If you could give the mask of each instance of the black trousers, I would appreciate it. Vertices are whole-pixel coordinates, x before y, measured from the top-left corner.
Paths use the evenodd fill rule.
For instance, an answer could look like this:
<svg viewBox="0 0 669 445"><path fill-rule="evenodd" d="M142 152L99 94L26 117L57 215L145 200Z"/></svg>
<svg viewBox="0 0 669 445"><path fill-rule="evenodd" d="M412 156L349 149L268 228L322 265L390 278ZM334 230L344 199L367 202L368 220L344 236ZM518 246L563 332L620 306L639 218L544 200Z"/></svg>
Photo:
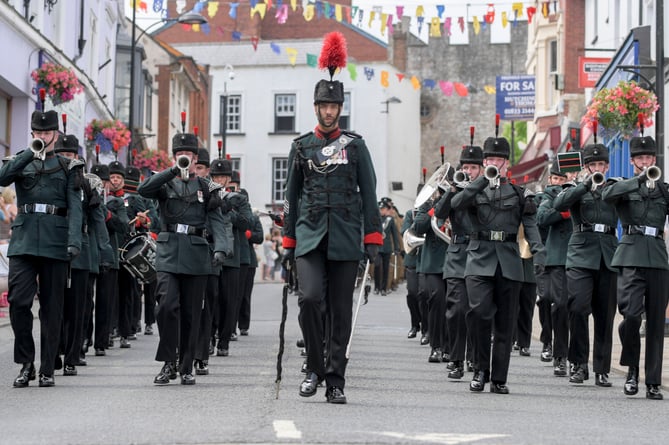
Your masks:
<svg viewBox="0 0 669 445"><path fill-rule="evenodd" d="M406 300L408 309L410 313L411 327L419 331L421 330L421 317L420 306L418 298L418 276L415 267L405 267L405 274L407 291Z"/></svg>
<svg viewBox="0 0 669 445"><path fill-rule="evenodd" d="M552 330L551 307L551 303L547 296L546 291L548 284L548 275L545 271L536 275L537 287L537 294L538 298L536 302L539 320L541 328L540 335L540 341L544 344L552 344L553 339Z"/></svg>
<svg viewBox="0 0 669 445"><path fill-rule="evenodd" d="M89 273L88 282L86 291L83 326L84 326L84 338L87 342L89 339L92 343L93 335L93 329L94 325L93 320L93 311L95 304L94 299L96 284L98 273Z"/></svg>
<svg viewBox="0 0 669 445"><path fill-rule="evenodd" d="M611 364L613 321L615 314L616 282L617 274L607 269L602 261L599 271L595 270L579 268L570 268L567 272L569 303L569 314L570 338L568 360L573 363L588 363L590 350L589 331L589 315L592 314L594 326L593 355L593 369L595 373L609 373ZM659 287L659 283L653 285Z"/></svg>
<svg viewBox="0 0 669 445"><path fill-rule="evenodd" d="M95 330L94 348L103 350L108 349L109 337L111 326L112 306L114 301L113 295L117 282L118 269L110 269L99 273L96 285L95 318Z"/></svg>
<svg viewBox="0 0 669 445"><path fill-rule="evenodd" d="M158 307L157 320L160 338L155 360L162 362L176 362L178 352L179 366L179 371L182 375L192 373L192 367L197 345L200 319L204 301L207 275L188 275L157 272L156 292L160 297L160 303Z"/></svg>
<svg viewBox="0 0 669 445"><path fill-rule="evenodd" d="M195 360L207 361L209 357L209 347L212 330L212 323L213 317L218 309L218 296L219 288L218 283L219 279L219 275L208 275L206 284L204 304L200 320L197 348L195 352Z"/></svg>
<svg viewBox="0 0 669 445"><path fill-rule="evenodd" d="M421 315L421 333L424 335L429 335L429 318L428 299L428 295L426 282L426 278L424 273L417 273L418 277L418 290L417 297Z"/></svg>
<svg viewBox="0 0 669 445"><path fill-rule="evenodd" d="M67 365L76 365L79 359L84 336L84 326L87 295L87 289L89 281L89 270L71 269L71 283L70 288L66 288L64 302L63 322L61 343L64 356L64 363Z"/></svg>
<svg viewBox="0 0 669 445"><path fill-rule="evenodd" d="M531 343L532 323L534 312L534 306L536 299L536 283L531 283L523 282L520 290L519 297L518 314L516 326L516 334L514 337L520 348L524 347L529 348Z"/></svg>
<svg viewBox="0 0 669 445"><path fill-rule="evenodd" d="M379 253L374 264L374 275L375 289L382 291L387 290L388 279L390 260L390 253L383 253L379 252Z"/></svg>
<svg viewBox="0 0 669 445"><path fill-rule="evenodd" d="M646 312L645 357L645 384L650 385L660 385L662 381L662 369L665 315L667 304L667 286L669 282L669 271L661 269L623 267L618 280L617 290L618 306L620 312L624 317L618 328L622 344L620 364L624 366L639 366L640 354L640 337L639 330L641 323L641 313Z"/></svg>
<svg viewBox="0 0 669 445"><path fill-rule="evenodd" d="M467 295L469 300L472 340L474 345L475 361L474 365L476 369L484 371L490 370L491 381L498 383L506 383L512 347L512 335L518 311L518 302L521 282L507 279L502 276L499 264L493 277L479 276L466 276ZM492 343L492 362L491 359L491 347L490 340L494 325L494 339Z"/></svg>
<svg viewBox="0 0 669 445"><path fill-rule="evenodd" d="M248 330L250 326L251 310L251 297L253 289L255 273L257 268L248 266L245 271L244 275L240 275L241 299L239 308L238 323L239 329L244 329Z"/></svg>
<svg viewBox="0 0 669 445"><path fill-rule="evenodd" d="M570 319L569 300L571 293L571 289L568 282L568 274L563 266L551 266L546 268L545 274L547 275L547 286L545 291L546 297L551 301L551 323L553 330L553 356L557 358L565 358L568 356L570 331ZM575 286L580 286L577 282Z"/></svg>
<svg viewBox="0 0 669 445"><path fill-rule="evenodd" d="M46 375L53 375L56 356L58 352L63 314L64 292L65 292L68 263L48 258L25 255L9 257L8 295L10 319L15 338L14 345L14 361L19 364L35 362L35 345L32 332L33 322L32 305L39 286L39 300L40 306L39 313L41 334L40 339L40 362L39 373Z"/></svg>
<svg viewBox="0 0 669 445"><path fill-rule="evenodd" d="M353 292L359 261L334 261L328 260L325 252L314 250L296 259L296 264L299 287L298 291L299 319L307 352L307 368L321 378L325 378L328 386L337 386L343 389L345 385L345 372L347 363L346 350L351 333ZM324 301L329 322L327 336L324 329L322 306ZM323 340L327 339L327 358L323 357Z"/></svg>
<svg viewBox="0 0 669 445"><path fill-rule="evenodd" d="M439 348L448 353L449 348L446 328L446 288L444 280L441 273L437 274L425 274L425 279L427 290L428 315L430 330L430 344L431 348Z"/></svg>
<svg viewBox="0 0 669 445"><path fill-rule="evenodd" d="M156 284L156 280L150 282L143 285L144 309L144 323L147 325L151 325L155 323L156 311L156 298L155 294Z"/></svg>
<svg viewBox="0 0 669 445"><path fill-rule="evenodd" d="M118 328L120 337L127 337L134 332L133 323L134 301L139 298L138 282L135 278L125 267L120 267L118 274Z"/></svg>
<svg viewBox="0 0 669 445"><path fill-rule="evenodd" d="M469 307L465 278L446 278L446 324L448 331L450 361L464 361L467 342L468 331L466 318Z"/></svg>
<svg viewBox="0 0 669 445"><path fill-rule="evenodd" d="M236 326L239 309L240 294L239 291L240 268L223 266L219 279L219 307L218 330L219 337L218 346L219 349L229 349L229 341L232 333Z"/></svg>

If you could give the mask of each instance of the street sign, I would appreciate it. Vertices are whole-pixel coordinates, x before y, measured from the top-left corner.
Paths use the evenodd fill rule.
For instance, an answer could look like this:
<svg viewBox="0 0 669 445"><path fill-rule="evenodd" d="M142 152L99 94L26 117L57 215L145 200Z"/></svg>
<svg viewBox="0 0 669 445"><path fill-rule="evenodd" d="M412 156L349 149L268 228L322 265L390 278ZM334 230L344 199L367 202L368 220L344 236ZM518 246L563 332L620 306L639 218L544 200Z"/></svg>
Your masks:
<svg viewBox="0 0 669 445"><path fill-rule="evenodd" d="M597 58L580 56L578 59L578 71L579 75L578 80L578 84L579 88L590 88L594 87L601 76L608 66L611 60L610 58Z"/></svg>
<svg viewBox="0 0 669 445"><path fill-rule="evenodd" d="M531 75L508 75L508 76L496 76L496 112L502 120L524 121L529 120L533 120L535 109L535 76Z"/></svg>

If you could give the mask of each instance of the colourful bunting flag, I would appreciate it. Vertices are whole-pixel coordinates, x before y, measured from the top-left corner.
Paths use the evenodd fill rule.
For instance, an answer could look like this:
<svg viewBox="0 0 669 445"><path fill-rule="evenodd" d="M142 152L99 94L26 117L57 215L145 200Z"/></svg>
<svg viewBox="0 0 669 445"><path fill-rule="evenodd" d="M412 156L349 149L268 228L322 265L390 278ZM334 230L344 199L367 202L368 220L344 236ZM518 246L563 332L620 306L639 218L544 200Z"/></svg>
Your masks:
<svg viewBox="0 0 669 445"><path fill-rule="evenodd" d="M388 20L388 14L386 13L382 13L381 16L381 26L380 31L382 36L385 36L385 32L387 28L388 24L387 22Z"/></svg>
<svg viewBox="0 0 669 445"><path fill-rule="evenodd" d="M401 20L403 16L404 6L396 6L396 13L398 20L402 21Z"/></svg>
<svg viewBox="0 0 669 445"><path fill-rule="evenodd" d="M275 17L276 18L278 23L281 24L285 24L287 20L288 14L288 5L281 5L281 6L277 8L277 11Z"/></svg>
<svg viewBox="0 0 669 445"><path fill-rule="evenodd" d="M234 31L233 30L232 35L233 40L237 41L241 41L242 33L238 31Z"/></svg>
<svg viewBox="0 0 669 445"><path fill-rule="evenodd" d="M505 28L508 24L508 18L506 10L501 13L502 21L502 27Z"/></svg>
<svg viewBox="0 0 669 445"><path fill-rule="evenodd" d="M454 88L455 90L458 94L459 95L463 97L468 95L468 90L467 86L462 83L458 82L454 82Z"/></svg>
<svg viewBox="0 0 669 445"><path fill-rule="evenodd" d="M431 23L429 33L430 37L441 37L441 25L439 17L434 17L431 19Z"/></svg>
<svg viewBox="0 0 669 445"><path fill-rule="evenodd" d="M372 79L374 76L374 68L364 67L364 74L368 81Z"/></svg>
<svg viewBox="0 0 669 445"><path fill-rule="evenodd" d="M412 76L411 78L411 82L414 89L415 90L421 89L420 88L420 81L416 76Z"/></svg>
<svg viewBox="0 0 669 445"><path fill-rule="evenodd" d="M452 18L447 16L444 22L444 33L449 37L451 36Z"/></svg>
<svg viewBox="0 0 669 445"><path fill-rule="evenodd" d="M253 36L252 38L251 36L251 41L254 51L257 51L257 47L258 45L259 39L257 36Z"/></svg>
<svg viewBox="0 0 669 445"><path fill-rule="evenodd" d="M219 6L219 2L217 1L211 1L209 2L208 3L207 12L209 17L212 18L216 16Z"/></svg>
<svg viewBox="0 0 669 445"><path fill-rule="evenodd" d="M488 6L486 14L484 15L484 19L485 23L490 24L494 22L495 13L495 9L493 4L488 4Z"/></svg>
<svg viewBox="0 0 669 445"><path fill-rule="evenodd" d="M292 66L295 66L297 58L298 51L294 48L286 48L286 54L288 55L289 61Z"/></svg>
<svg viewBox="0 0 669 445"><path fill-rule="evenodd" d="M294 13L297 9L297 0L291 0L291 8L293 11Z"/></svg>
<svg viewBox="0 0 669 445"><path fill-rule="evenodd" d="M444 5L438 5L436 6L439 19L441 20L442 17L445 9Z"/></svg>
<svg viewBox="0 0 669 445"><path fill-rule="evenodd" d="M351 80L356 81L357 79L357 65L353 63L348 62L347 65L347 69L349 73Z"/></svg>
<svg viewBox="0 0 669 445"><path fill-rule="evenodd" d="M240 3L231 3L230 6L229 16L233 19L236 19L237 17L237 11L239 4Z"/></svg>
<svg viewBox="0 0 669 445"><path fill-rule="evenodd" d="M381 73L380 83L384 88L388 88L389 86L389 75L388 71L384 70L382 70Z"/></svg>
<svg viewBox="0 0 669 445"><path fill-rule="evenodd" d="M372 10L369 15L368 27L370 28L372 27L372 23L375 18L376 14L377 13L373 10Z"/></svg>
<svg viewBox="0 0 669 445"><path fill-rule="evenodd" d="M423 87L429 88L431 91L436 85L436 84L435 80L431 79L424 79L423 82Z"/></svg>
<svg viewBox="0 0 669 445"><path fill-rule="evenodd" d="M160 13L163 9L163 0L154 0L153 3L153 12L158 13Z"/></svg>
<svg viewBox="0 0 669 445"><path fill-rule="evenodd" d="M532 23L532 19L536 12L536 7L532 7L534 6L530 7L527 7L528 23L530 24Z"/></svg>
<svg viewBox="0 0 669 445"><path fill-rule="evenodd" d="M496 87L491 85L486 85L484 86L484 90L487 94L491 95L492 94L496 94Z"/></svg>
<svg viewBox="0 0 669 445"><path fill-rule="evenodd" d="M405 76L403 73L396 73L396 77L397 77L399 82L401 83Z"/></svg>
<svg viewBox="0 0 669 445"><path fill-rule="evenodd" d="M477 35L480 33L481 27L478 16L474 16L472 25L474 30L475 35Z"/></svg>
<svg viewBox="0 0 669 445"><path fill-rule="evenodd" d="M315 15L315 6L312 4L308 4L304 9L303 15L305 20L308 22L312 20L314 20L313 19Z"/></svg>
<svg viewBox="0 0 669 445"><path fill-rule="evenodd" d="M308 66L313 67L317 67L317 62L318 56L315 54L306 53L306 62Z"/></svg>
<svg viewBox="0 0 669 445"><path fill-rule="evenodd" d="M453 86L452 82L440 80L438 83L441 90L442 90L443 94L447 96L451 96L453 91Z"/></svg>
<svg viewBox="0 0 669 445"><path fill-rule="evenodd" d="M461 33L464 33L465 31L465 24L464 17L460 16L458 19L458 23Z"/></svg>
<svg viewBox="0 0 669 445"><path fill-rule="evenodd" d="M271 49L275 54L279 55L281 54L281 50L279 45L273 42L269 44Z"/></svg>

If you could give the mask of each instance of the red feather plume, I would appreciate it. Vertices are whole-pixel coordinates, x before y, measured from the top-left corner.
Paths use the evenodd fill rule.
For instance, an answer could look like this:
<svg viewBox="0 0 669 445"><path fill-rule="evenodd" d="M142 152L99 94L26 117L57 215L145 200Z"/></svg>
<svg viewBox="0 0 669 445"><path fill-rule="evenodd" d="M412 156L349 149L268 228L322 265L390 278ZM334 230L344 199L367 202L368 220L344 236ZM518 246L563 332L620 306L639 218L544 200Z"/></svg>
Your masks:
<svg viewBox="0 0 669 445"><path fill-rule="evenodd" d="M339 32L331 32L325 36L318 62L319 69L328 69L331 79L337 68L344 68L346 65L347 51L345 37Z"/></svg>

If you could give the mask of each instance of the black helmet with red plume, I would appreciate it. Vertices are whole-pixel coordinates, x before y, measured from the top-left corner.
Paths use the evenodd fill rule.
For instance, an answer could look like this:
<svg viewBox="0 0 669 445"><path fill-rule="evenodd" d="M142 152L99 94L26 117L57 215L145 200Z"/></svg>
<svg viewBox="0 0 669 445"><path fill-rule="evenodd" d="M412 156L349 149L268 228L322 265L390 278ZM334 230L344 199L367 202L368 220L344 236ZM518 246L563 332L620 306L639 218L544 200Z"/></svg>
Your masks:
<svg viewBox="0 0 669 445"><path fill-rule="evenodd" d="M319 69L328 69L330 76L330 80L321 80L316 84L314 94L314 104L325 103L334 103L343 104L344 100L344 92L343 83L332 79L337 69L345 67L347 54L345 37L339 32L331 32L325 36L323 45L318 62Z"/></svg>

